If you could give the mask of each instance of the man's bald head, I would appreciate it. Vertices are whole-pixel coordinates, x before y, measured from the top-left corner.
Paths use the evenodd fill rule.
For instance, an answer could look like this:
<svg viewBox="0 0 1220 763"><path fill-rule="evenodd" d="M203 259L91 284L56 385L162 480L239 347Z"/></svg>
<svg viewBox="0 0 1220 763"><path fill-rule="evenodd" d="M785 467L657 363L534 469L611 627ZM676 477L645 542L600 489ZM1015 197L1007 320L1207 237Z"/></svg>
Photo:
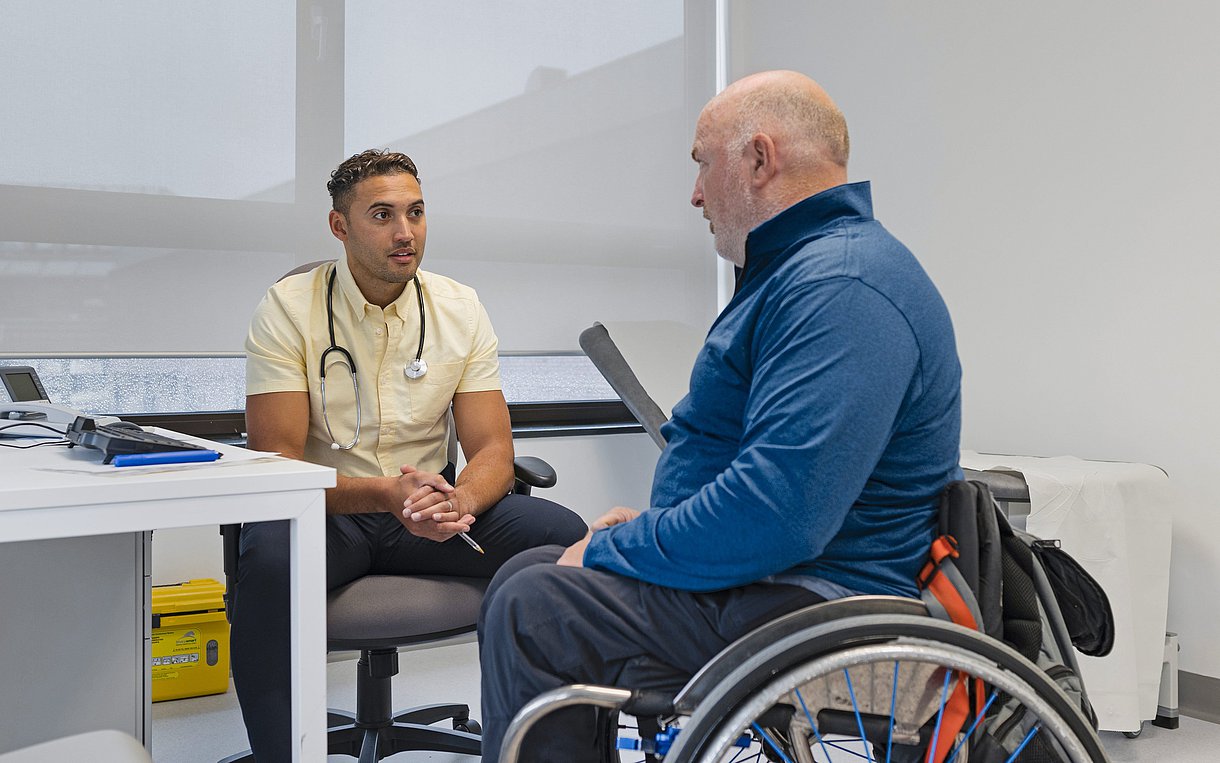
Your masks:
<svg viewBox="0 0 1220 763"><path fill-rule="evenodd" d="M793 160L801 165L824 163L845 169L849 158L850 142L845 118L832 99L817 82L798 72L781 70L764 72L745 77L733 83L711 101L706 110L714 110L726 120L724 126L740 146L757 133L769 134Z"/></svg>
<svg viewBox="0 0 1220 763"><path fill-rule="evenodd" d="M691 200L710 222L718 254L740 266L744 263L746 237L751 229L801 200L846 182L849 147L846 123L839 109L819 85L804 75L789 71L774 71L752 75L734 83L710 101L699 116L691 156L700 166Z"/></svg>

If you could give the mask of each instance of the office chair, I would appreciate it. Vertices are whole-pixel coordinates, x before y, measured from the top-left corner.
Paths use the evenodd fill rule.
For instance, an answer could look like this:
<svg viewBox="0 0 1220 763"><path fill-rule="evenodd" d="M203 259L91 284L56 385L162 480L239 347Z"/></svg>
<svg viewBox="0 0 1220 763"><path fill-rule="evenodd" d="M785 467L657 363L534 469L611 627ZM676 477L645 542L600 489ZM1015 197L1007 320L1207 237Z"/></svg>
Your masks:
<svg viewBox="0 0 1220 763"><path fill-rule="evenodd" d="M398 648L432 643L474 631L488 579L441 576L366 575L327 594L327 651L359 651L355 714L328 709L327 754L345 754L369 763L402 751L419 750L480 755L480 725L471 717L467 704L436 704L395 712L392 705L391 680L398 672ZM550 488L557 482L556 473L543 459L525 456L514 459L514 493L529 495L533 488ZM226 587L226 612L230 611L239 558L240 525L222 525ZM249 750L226 758L221 763L251 763L254 759ZM449 461L458 462L455 430L450 419ZM313 269L322 262L314 262L289 271L284 277ZM448 719L452 729L430 725Z"/></svg>

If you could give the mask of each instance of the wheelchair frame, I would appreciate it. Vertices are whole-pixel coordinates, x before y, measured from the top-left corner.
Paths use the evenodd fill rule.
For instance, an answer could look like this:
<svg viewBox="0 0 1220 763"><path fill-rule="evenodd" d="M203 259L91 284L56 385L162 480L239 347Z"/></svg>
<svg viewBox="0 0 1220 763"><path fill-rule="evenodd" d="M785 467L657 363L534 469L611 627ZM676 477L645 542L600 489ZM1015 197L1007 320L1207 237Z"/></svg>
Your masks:
<svg viewBox="0 0 1220 763"><path fill-rule="evenodd" d="M950 763L963 752L991 760L1015 761L1030 742L1058 758L1076 763L1103 763L1108 760L1092 723L1049 675L1005 643L984 634L931 616L923 601L889 596L858 596L820 603L765 624L722 650L675 695L585 684L562 687L540 695L521 709L506 731L501 748L501 763L517 763L522 742L536 720L561 707L583 704L642 718L662 718L664 727L647 759L678 763L715 763L723 752L748 737L762 747L752 759L795 763L816 763L815 745L831 760L820 726L839 736L855 732L865 753L854 753L871 762L883 740L887 762L897 739L899 761L943 761ZM986 737L974 733L1001 692L1004 699L1014 698L1039 721L1018 726L1030 731L1011 754ZM952 750L935 750L954 681L969 684L971 700L950 711L974 719L974 725L950 738ZM1076 662L1051 591L1035 582L1044 616L1070 668ZM888 724L880 721L875 698L862 692L858 699L852 683L862 677L890 692ZM898 703L898 684L919 675L920 700ZM947 497L941 508L943 522L961 518L960 505ZM944 679L939 699L929 712L929 678ZM985 497L979 511L990 511L994 500L986 482L975 481ZM804 699L811 690L831 697L819 705ZM893 673L888 682L875 668L883 663ZM991 696L983 708L981 694ZM684 717L682 725L669 722Z"/></svg>
<svg viewBox="0 0 1220 763"><path fill-rule="evenodd" d="M865 665L894 665L920 664L933 666L937 683L958 671L984 680L993 690L1018 699L1042 721L1044 729L1071 763L1103 763L1108 760L1094 729L1080 710L1043 671L1000 641L927 615L919 601L894 597L851 597L816 605L768 623L724 649L671 700L662 694L595 685L567 685L538 696L516 715L502 742L500 763L517 763L524 736L539 719L562 706L587 705L638 716L684 717L681 729L662 757L668 763L712 763L748 734L769 750L752 759L807 763L816 760L809 746L826 748L829 742L816 732L822 717L807 708L801 690L819 680L859 677ZM754 722L784 704L792 707L788 726L799 729L809 738L805 748L762 739L768 733ZM852 718L842 714L838 721L858 724L864 748L887 753L875 759L869 751L860 757L888 761L896 734L879 731L870 713L858 712ZM908 746L896 760L924 760L924 752ZM945 693L931 713L943 712ZM923 717L914 728L926 727L931 720ZM944 759L951 760L960 752L955 747ZM875 697L860 704L878 704Z"/></svg>

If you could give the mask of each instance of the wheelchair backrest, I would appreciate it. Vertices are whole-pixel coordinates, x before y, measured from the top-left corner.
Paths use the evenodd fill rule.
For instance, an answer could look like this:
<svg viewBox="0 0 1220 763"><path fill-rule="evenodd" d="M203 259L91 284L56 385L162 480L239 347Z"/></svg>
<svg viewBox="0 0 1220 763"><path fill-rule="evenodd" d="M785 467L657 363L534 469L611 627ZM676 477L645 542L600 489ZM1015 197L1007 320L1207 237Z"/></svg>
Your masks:
<svg viewBox="0 0 1220 763"><path fill-rule="evenodd" d="M1094 650L1100 642L1105 647L1089 654L1108 651L1113 625L1108 603L1099 586L1052 541L1044 541L1013 530L983 482L961 481L950 484L942 494L939 522L941 536L934 542L930 559L918 578L923 597L931 614L976 629L1005 642L1053 678L1096 726L1096 720L1081 680L1072 644ZM978 738L982 745L974 750L984 762L1004 759L1018 747L1028 730L1006 702L990 712ZM1061 601L1073 602L1084 596L1092 617L1084 627L1077 622L1071 631L1065 624ZM1074 565L1065 582L1048 577L1043 559L1050 556L1050 562ZM976 705L978 692L963 692L960 705ZM957 734L957 728L941 728L946 745Z"/></svg>

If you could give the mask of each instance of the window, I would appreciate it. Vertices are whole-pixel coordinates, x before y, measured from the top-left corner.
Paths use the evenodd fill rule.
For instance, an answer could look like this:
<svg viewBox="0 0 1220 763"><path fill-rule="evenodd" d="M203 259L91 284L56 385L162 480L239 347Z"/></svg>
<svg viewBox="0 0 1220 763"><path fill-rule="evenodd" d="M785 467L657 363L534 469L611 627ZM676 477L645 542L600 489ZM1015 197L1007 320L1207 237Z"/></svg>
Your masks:
<svg viewBox="0 0 1220 763"><path fill-rule="evenodd" d="M419 167L430 220L426 267L475 287L486 305L505 351L576 350L579 332L598 320L674 320L705 329L715 315L715 257L704 220L688 205L695 171L689 157L695 115L710 93L699 75L711 76L711 58L688 64L688 54L700 49L702 33L687 34L686 6L675 0L626 0L615 3L481 0L455 3L444 0L347 0L344 153L387 146L410 154Z"/></svg>
<svg viewBox="0 0 1220 763"><path fill-rule="evenodd" d="M53 0L6 6L0 41L9 64L0 79L0 158L0 277L6 296L0 307L0 360L81 363L84 354L145 364L137 379L177 372L155 358L209 356L223 369L241 352L250 313L271 281L298 264L342 254L326 227L328 173L343 157L373 145L407 151L420 164L431 220L426 267L478 288L507 354L540 353L562 358L576 350L578 333L596 320L668 319L704 328L715 313L715 259L704 223L687 204L693 173L687 154L695 115L712 88L710 10L694 0L631 0L618 3L472 0L270 0L252 5L231 0L134 1L117 6ZM60 399L83 408L111 409L86 387ZM505 360L505 390L521 378L547 378ZM563 374L582 375L570 361L558 360Z"/></svg>

